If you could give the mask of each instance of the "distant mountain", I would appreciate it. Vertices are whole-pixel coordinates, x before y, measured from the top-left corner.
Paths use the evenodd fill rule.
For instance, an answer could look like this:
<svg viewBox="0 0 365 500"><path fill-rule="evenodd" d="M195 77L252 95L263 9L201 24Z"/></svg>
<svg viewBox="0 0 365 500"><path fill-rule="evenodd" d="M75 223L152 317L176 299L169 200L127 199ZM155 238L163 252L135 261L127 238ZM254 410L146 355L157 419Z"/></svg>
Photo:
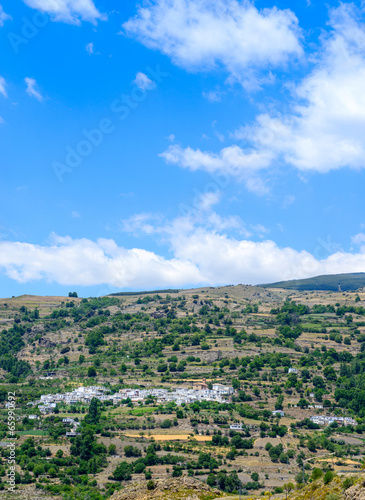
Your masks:
<svg viewBox="0 0 365 500"><path fill-rule="evenodd" d="M306 290L316 290L345 291L356 290L365 286L365 273L349 273L345 274L325 275L305 279L284 281L268 284L258 285L265 288L278 288L292 290L297 290L301 291Z"/></svg>
<svg viewBox="0 0 365 500"><path fill-rule="evenodd" d="M169 293L169 294L174 293L178 293L182 290L178 289L164 289L162 290L143 291L125 292L119 292L108 294L111 296L126 296L143 295L150 294Z"/></svg>

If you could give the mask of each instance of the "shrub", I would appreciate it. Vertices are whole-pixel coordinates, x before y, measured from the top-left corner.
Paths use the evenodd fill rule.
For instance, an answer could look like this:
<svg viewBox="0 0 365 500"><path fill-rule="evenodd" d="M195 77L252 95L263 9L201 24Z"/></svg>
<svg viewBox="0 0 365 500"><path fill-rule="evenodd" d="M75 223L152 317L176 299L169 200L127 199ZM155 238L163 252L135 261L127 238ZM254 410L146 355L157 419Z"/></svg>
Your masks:
<svg viewBox="0 0 365 500"><path fill-rule="evenodd" d="M125 480L130 480L132 477L132 468L131 464L130 464L126 462L121 462L117 467L115 470L113 475L115 480L120 481Z"/></svg>
<svg viewBox="0 0 365 500"><path fill-rule="evenodd" d="M340 495L336 493L331 493L326 496L326 500L340 500Z"/></svg>
<svg viewBox="0 0 365 500"><path fill-rule="evenodd" d="M146 467L144 463L140 462L137 462L134 468L134 472L137 474L139 474L143 473Z"/></svg>
<svg viewBox="0 0 365 500"><path fill-rule="evenodd" d="M331 471L327 471L325 475L324 476L323 480L326 485L330 483L333 479L334 477L334 473Z"/></svg>
<svg viewBox="0 0 365 500"><path fill-rule="evenodd" d="M156 485L154 481L152 479L148 481L147 484L147 488L148 490L152 490L155 489Z"/></svg>
<svg viewBox="0 0 365 500"><path fill-rule="evenodd" d="M323 474L322 470L318 468L314 468L312 472L311 478L315 481L323 476Z"/></svg>
<svg viewBox="0 0 365 500"><path fill-rule="evenodd" d="M114 444L110 444L108 448L108 453L111 455L115 455L116 453L116 445Z"/></svg>
<svg viewBox="0 0 365 500"><path fill-rule="evenodd" d="M345 479L342 484L342 488L345 490L352 486L354 483L354 479L353 477L349 477Z"/></svg>

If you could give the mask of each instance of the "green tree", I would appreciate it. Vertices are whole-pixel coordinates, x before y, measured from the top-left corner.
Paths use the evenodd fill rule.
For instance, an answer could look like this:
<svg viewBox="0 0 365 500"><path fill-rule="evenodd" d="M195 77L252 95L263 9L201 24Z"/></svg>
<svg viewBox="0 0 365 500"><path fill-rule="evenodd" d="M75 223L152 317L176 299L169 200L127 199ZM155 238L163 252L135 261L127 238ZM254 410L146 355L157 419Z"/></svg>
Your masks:
<svg viewBox="0 0 365 500"><path fill-rule="evenodd" d="M324 375L327 380L335 382L337 379L336 373L333 367L329 366L326 366L323 372Z"/></svg>
<svg viewBox="0 0 365 500"><path fill-rule="evenodd" d="M311 478L315 481L323 476L323 474L322 470L318 468L314 468L312 472Z"/></svg>
<svg viewBox="0 0 365 500"><path fill-rule="evenodd" d="M111 455L115 455L116 453L116 445L114 444L110 444L108 448L108 453Z"/></svg>
<svg viewBox="0 0 365 500"><path fill-rule="evenodd" d="M333 479L334 477L334 473L331 471L327 471L325 475L324 476L323 481L325 485L329 484Z"/></svg>
<svg viewBox="0 0 365 500"><path fill-rule="evenodd" d="M92 398L91 402L90 403L88 413L85 418L84 421L89 424L94 425L98 424L100 420L101 410L101 402L96 398Z"/></svg>
<svg viewBox="0 0 365 500"><path fill-rule="evenodd" d="M114 472L113 475L114 479L118 481L127 481L131 479L132 477L132 464L125 462L121 462L117 467Z"/></svg>
<svg viewBox="0 0 365 500"><path fill-rule="evenodd" d="M288 497L288 496L290 493L294 488L295 487L293 483L289 482L290 483L285 483L283 486L286 496L286 500Z"/></svg>
<svg viewBox="0 0 365 500"><path fill-rule="evenodd" d="M307 400L303 398L301 398L298 403L298 406L302 408L304 408L308 407L309 404Z"/></svg>
<svg viewBox="0 0 365 500"><path fill-rule="evenodd" d="M35 466L33 470L34 475L37 477L44 474L45 473L45 469L43 465L41 464L39 464Z"/></svg>
<svg viewBox="0 0 365 500"><path fill-rule="evenodd" d="M208 476L207 481L207 483L210 487L214 488L216 485L216 477L214 473L210 473Z"/></svg>

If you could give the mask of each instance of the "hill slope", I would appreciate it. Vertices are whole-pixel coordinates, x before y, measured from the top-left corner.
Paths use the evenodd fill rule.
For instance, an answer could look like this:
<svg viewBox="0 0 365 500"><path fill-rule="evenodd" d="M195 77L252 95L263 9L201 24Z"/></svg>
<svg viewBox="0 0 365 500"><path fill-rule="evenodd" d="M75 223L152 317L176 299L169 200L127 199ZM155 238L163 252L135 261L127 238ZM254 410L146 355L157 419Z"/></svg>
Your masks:
<svg viewBox="0 0 365 500"><path fill-rule="evenodd" d="M223 496L222 492L216 489L211 488L206 484L194 478L186 477L181 478L176 478L160 479L153 482L153 486L148 490L148 481L140 481L133 483L122 490L114 493L110 500L165 500L174 498L176 500L212 500Z"/></svg>
<svg viewBox="0 0 365 500"><path fill-rule="evenodd" d="M260 285L258 285L264 288L277 288L302 291L307 290L322 290L339 291L339 286L342 291L356 290L365 286L365 273L349 273L347 274L324 275L298 280L292 280Z"/></svg>

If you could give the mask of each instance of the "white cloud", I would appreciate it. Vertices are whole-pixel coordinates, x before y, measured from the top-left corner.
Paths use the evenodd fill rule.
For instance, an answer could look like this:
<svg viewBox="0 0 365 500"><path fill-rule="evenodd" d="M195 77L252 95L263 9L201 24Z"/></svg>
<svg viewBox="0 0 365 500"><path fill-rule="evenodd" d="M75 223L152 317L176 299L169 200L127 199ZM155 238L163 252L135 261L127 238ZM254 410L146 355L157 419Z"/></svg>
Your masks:
<svg viewBox="0 0 365 500"><path fill-rule="evenodd" d="M320 261L306 251L298 251L291 248L279 248L275 242L268 240L261 242L236 239L209 231L199 229L191 234L173 240L174 255L178 258L186 258L195 263L201 273L209 283L255 283L277 281L284 279L296 279L323 274L363 271L365 264L365 250L357 254L338 252Z"/></svg>
<svg viewBox="0 0 365 500"><path fill-rule="evenodd" d="M0 94L1 94L5 97L7 97L6 84L6 83L5 79L1 76L0 77Z"/></svg>
<svg viewBox="0 0 365 500"><path fill-rule="evenodd" d="M0 241L0 266L8 277L20 283L25 283L35 280L43 280L64 285L75 285L86 286L107 284L116 287L124 287L141 288L165 286L179 287L202 284L213 285L232 283L258 283L301 278L323 274L351 272L362 272L365 266L365 246L357 253L336 252L324 259L318 259L308 252L279 247L275 242L268 240L259 242L229 237L216 231L192 226L184 219L176 219L171 226L170 243L173 257L168 259L152 252L137 248L127 249L120 247L112 240L100 239L95 242L88 239L75 240L69 237L61 237L54 235L49 246L43 246L18 242Z"/></svg>
<svg viewBox="0 0 365 500"><path fill-rule="evenodd" d="M218 204L221 200L221 191L208 191L203 193L197 192L193 200L188 204L180 204L179 216L171 221L167 220L161 215L146 213L142 213L134 215L122 221L121 227L122 231L130 232L137 236L141 234L146 235L150 235L154 234L162 237L164 242L170 241L177 235L191 233L197 226L211 231L234 230L247 237L252 235L246 228L242 220L237 216L227 216L223 217L212 210L213 206Z"/></svg>
<svg viewBox="0 0 365 500"><path fill-rule="evenodd" d="M211 192L203 193L200 197L199 201L198 202L198 207L202 210L204 211L209 210L220 201L221 196L221 192L215 191L217 192Z"/></svg>
<svg viewBox="0 0 365 500"><path fill-rule="evenodd" d="M202 279L196 266L185 259L166 259L151 252L141 249L127 249L120 247L112 240L100 239L96 242L86 239L74 240L68 237L62 238L54 236L51 246L42 246L17 242L0 242L0 266L4 269L7 276L17 282L24 283L35 280L42 280L58 283L62 285L80 285L85 286L92 285L107 284L118 287L143 287L168 286L172 285L179 286L189 282L198 282Z"/></svg>
<svg viewBox="0 0 365 500"><path fill-rule="evenodd" d="M235 0L217 0L213 2L206 0L153 0L143 7L139 6L137 15L126 22L123 27L127 35L135 37L148 47L159 50L170 57L174 63L188 70L196 71L223 67L232 81L238 81L245 85L251 85L254 70L281 65L287 61L290 56L299 56L302 52L299 40L300 36L297 19L292 11L274 8L259 10L248 0L241 3Z"/></svg>
<svg viewBox="0 0 365 500"><path fill-rule="evenodd" d="M313 69L298 85L292 87L293 104L291 113L282 114L263 113L258 115L253 125L240 127L232 136L234 140L246 142L244 148L234 144L215 153L187 147L171 146L161 155L166 162L193 170L203 170L209 173L222 172L243 181L248 189L259 194L266 194L268 190L263 177L268 168L282 163L293 166L302 172L311 171L326 172L344 167L350 167L358 169L365 167L365 96L363 83L365 79L365 25L357 21L358 13L353 4L342 4L339 8L331 11L330 32L322 41ZM284 201L284 207L289 206L295 199L289 195Z"/></svg>
<svg viewBox="0 0 365 500"><path fill-rule="evenodd" d="M2 27L3 26L5 21L13 19L11 17L11 16L4 12L2 5L0 5L0 27Z"/></svg>
<svg viewBox="0 0 365 500"><path fill-rule="evenodd" d="M86 43L85 49L86 47L86 51L91 55L92 54L94 54L94 46L92 42L91 42L87 44Z"/></svg>
<svg viewBox="0 0 365 500"><path fill-rule="evenodd" d="M140 233L146 234L150 234L161 231L156 225L157 222L161 222L161 217L153 214L145 213L140 213L132 216L127 219L122 220L121 227L122 231L133 233L137 236Z"/></svg>
<svg viewBox="0 0 365 500"><path fill-rule="evenodd" d="M30 96L35 98L40 101L42 102L43 98L42 96L37 88L37 84L36 80L32 78L27 77L26 76L25 81L27 87L26 89L26 93Z"/></svg>
<svg viewBox="0 0 365 500"><path fill-rule="evenodd" d="M222 98L222 94L224 94L220 91L214 91L204 92L203 90L202 96L210 102L220 102Z"/></svg>
<svg viewBox="0 0 365 500"><path fill-rule="evenodd" d="M296 199L294 195L286 195L283 202L283 208L287 208L292 205L295 201L295 199Z"/></svg>
<svg viewBox="0 0 365 500"><path fill-rule="evenodd" d="M365 234L363 233L359 233L354 236L353 236L351 241L356 245L360 245L361 246L365 245Z"/></svg>
<svg viewBox="0 0 365 500"><path fill-rule="evenodd" d="M261 224L256 224L251 226L252 230L259 235L259 237L263 238L264 235L270 232L270 230L263 225Z"/></svg>
<svg viewBox="0 0 365 500"><path fill-rule="evenodd" d="M365 126L365 95L364 91L365 71L365 27L357 20L358 14L353 4L342 4L339 8L331 12L331 21L332 31L322 42L322 46L313 70L292 92L295 103L292 108L292 113L274 116L267 114L260 114L252 128L244 127L236 132L236 138L251 141L251 146L259 152L270 151L276 160L281 160L303 171L316 171L324 173L344 167L365 168L365 137L363 133Z"/></svg>
<svg viewBox="0 0 365 500"><path fill-rule="evenodd" d="M100 13L95 6L93 0L23 0L24 3L30 7L41 11L53 16L54 20L61 21L73 24L80 24L80 21L87 21L96 24L96 20L104 20L105 16Z"/></svg>
<svg viewBox="0 0 365 500"><path fill-rule="evenodd" d="M156 86L155 82L154 82L145 74L141 72L138 72L135 79L133 83L138 87L144 90L150 90L155 88Z"/></svg>
<svg viewBox="0 0 365 500"><path fill-rule="evenodd" d="M221 149L218 153L204 152L199 149L183 148L178 145L173 145L160 155L167 163L176 164L191 171L202 170L211 174L218 173L224 173L230 177L234 177L241 181L245 182L247 189L258 194L265 194L268 190L261 179L257 175L260 170L265 169L270 166L273 156L270 151L264 151L262 152L253 150L245 152L243 149L236 145L231 146Z"/></svg>

